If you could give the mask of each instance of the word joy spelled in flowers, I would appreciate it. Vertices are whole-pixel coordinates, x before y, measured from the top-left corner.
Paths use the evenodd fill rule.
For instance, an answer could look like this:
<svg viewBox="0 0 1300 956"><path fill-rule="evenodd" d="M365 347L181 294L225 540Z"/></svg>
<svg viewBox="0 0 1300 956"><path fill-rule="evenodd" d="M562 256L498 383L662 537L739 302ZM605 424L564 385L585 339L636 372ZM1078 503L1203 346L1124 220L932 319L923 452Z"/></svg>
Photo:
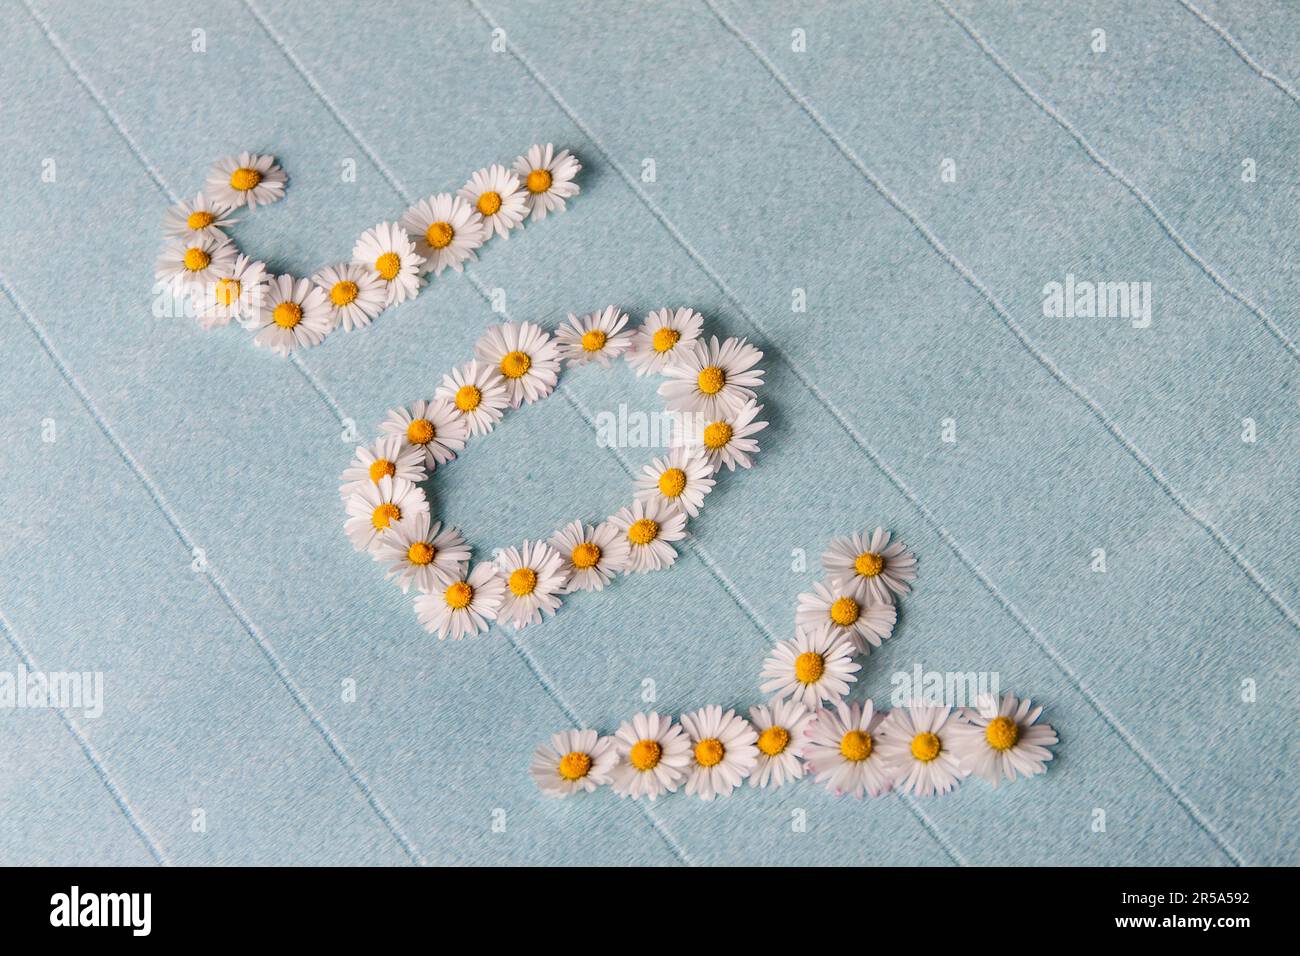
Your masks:
<svg viewBox="0 0 1300 956"><path fill-rule="evenodd" d="M673 564L689 518L697 517L721 470L748 469L760 448L754 436L768 424L757 419L763 408L755 399L762 382L761 352L742 339L702 339L703 317L689 308L652 311L636 330L627 330L628 316L612 306L582 317L571 314L553 336L529 321L488 327L475 346L475 359L445 375L433 398L391 410L376 441L360 447L341 477L340 493L346 508L345 532L357 550L369 552L405 592L416 586L415 609L424 628L442 638L460 639L486 630L497 620L521 629L556 613L566 592L602 590L616 575L657 571ZM460 531L433 520L422 482L462 450L470 436L488 434L510 409L546 398L557 385L561 363L605 366L621 356L639 375L662 375L659 393L683 425L667 455L644 467L630 504L594 526L575 519L546 540L528 541L500 550L496 559L471 566L471 551Z"/></svg>
<svg viewBox="0 0 1300 956"><path fill-rule="evenodd" d="M795 638L779 642L762 665L760 690L772 699L750 709L748 719L714 704L681 715L678 721L655 712L637 713L609 737L588 729L561 731L536 748L529 771L542 792L559 798L609 785L619 795L653 799L680 788L705 800L729 795L747 779L751 787L776 788L809 775L835 795L881 796L893 789L922 796L949 793L967 776L976 775L995 785L1044 772L1058 738L1049 725L1037 723L1043 709L1012 695L982 698L976 708L952 708L919 701L879 713L870 699L850 703L846 698L862 666L853 659L890 636L897 618L895 599L909 591L917 559L883 528L832 540L820 563L829 578L798 598Z"/></svg>
<svg viewBox="0 0 1300 956"><path fill-rule="evenodd" d="M442 192L417 201L397 222L382 222L365 231L354 244L351 261L325 267L310 278L268 274L264 263L244 256L223 230L236 223L235 213L278 201L284 196L288 178L272 156L244 153L218 161L211 169L204 188L191 203L183 201L168 210L164 222L166 242L156 264L156 281L176 298L188 297L204 329L236 322L256 332L254 342L284 356L294 350L317 345L337 327L349 332L369 325L385 309L415 297L428 278L476 259L475 250L494 235L505 239L528 218L540 220L565 208L566 201L580 192L574 179L582 166L574 156L549 144L532 146L508 168L498 164L477 170L455 195Z"/></svg>

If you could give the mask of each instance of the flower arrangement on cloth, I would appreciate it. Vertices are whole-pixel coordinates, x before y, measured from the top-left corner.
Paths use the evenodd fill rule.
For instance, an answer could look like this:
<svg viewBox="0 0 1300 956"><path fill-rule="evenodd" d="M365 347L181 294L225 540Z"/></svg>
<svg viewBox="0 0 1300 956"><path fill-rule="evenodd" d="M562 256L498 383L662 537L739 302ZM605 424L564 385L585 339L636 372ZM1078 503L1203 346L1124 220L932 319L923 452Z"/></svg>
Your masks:
<svg viewBox="0 0 1300 956"><path fill-rule="evenodd" d="M572 154L549 145L533 145L508 168L498 164L478 170L455 194L439 193L417 201L397 222L382 222L365 231L353 245L351 261L327 266L309 278L269 274L264 263L245 257L226 234L238 211L276 202L286 194L287 176L272 156L245 152L219 160L211 169L203 192L168 209L164 221L165 245L156 262L156 291L188 303L204 330L230 323L232 319L257 333L254 342L284 356L295 350L317 345L337 327L349 332L369 325L385 308L413 299L429 278L449 268L461 272L465 262L476 260L475 250L494 235L506 239L529 218L539 221L560 210L581 190L574 180L582 165Z"/></svg>
<svg viewBox="0 0 1300 956"><path fill-rule="evenodd" d="M340 494L346 509L345 533L357 550L370 553L405 592L415 586L414 606L422 626L442 638L459 639L485 631L497 620L521 629L557 612L566 593L602 590L616 575L657 571L673 565L689 519L698 516L721 471L750 468L759 449L756 435L766 426L755 398L762 383L761 352L742 339L702 339L703 319L688 307L653 311L638 329L628 330L628 316L612 306L582 317L573 315L552 335L530 321L489 327L477 341L474 359L446 374L433 397L391 410L372 444L360 446L341 478ZM662 374L659 392L678 426L668 453L644 467L630 504L595 525L576 519L545 539L500 549L495 560L471 564L471 551L460 531L433 519L421 482L455 458L472 436L487 435L509 410L547 398L556 387L562 364L608 366L621 357L641 375Z"/></svg>
<svg viewBox="0 0 1300 956"><path fill-rule="evenodd" d="M608 737L589 729L562 731L537 747L529 771L542 793L562 797L609 785L618 795L652 799L680 788L705 800L729 795L747 779L751 787L776 788L808 776L834 794L878 797L892 790L923 796L947 794L972 774L994 785L1044 773L1058 739L1052 727L1038 722L1042 709L1012 695L982 697L974 708L944 706L924 701L908 702L886 713L878 711L871 700L847 701L862 665L854 659L891 636L897 616L895 602L916 579L916 559L906 546L881 527L833 540L820 561L829 578L798 598L795 637L778 643L761 666L761 692L773 695L767 703L750 708L748 719L714 704L681 715L678 721L656 712L636 714Z"/></svg>

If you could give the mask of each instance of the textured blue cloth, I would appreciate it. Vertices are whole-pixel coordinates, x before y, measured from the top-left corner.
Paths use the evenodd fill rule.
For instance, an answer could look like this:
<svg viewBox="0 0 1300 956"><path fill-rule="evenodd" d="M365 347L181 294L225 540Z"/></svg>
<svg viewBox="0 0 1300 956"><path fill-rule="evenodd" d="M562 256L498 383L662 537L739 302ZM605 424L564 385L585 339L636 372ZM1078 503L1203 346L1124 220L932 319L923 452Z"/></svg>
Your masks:
<svg viewBox="0 0 1300 956"><path fill-rule="evenodd" d="M844 3L392 3L358 13L350 3L9 1L0 43L0 284L0 635L0 667L105 672L104 716L46 710L0 711L0 863L454 863L1297 864L1296 666L1298 555L1296 191L1300 14L1286 2ZM749 336L766 351L768 428L757 468L723 478L675 568L574 598L545 626L450 644L423 633L406 598L344 540L336 482L350 455L344 419L368 437L390 406L428 396L445 371L469 357L500 289L510 316L554 325L567 311L694 305L717 333ZM1048 775L996 790L973 780L943 799L836 800L809 782L708 804L680 795L644 807L604 791L588 799L543 800L525 772L535 743L576 721L611 732L653 683L659 710L759 703L757 674L769 643L792 633L794 606L829 538L881 523L916 549L921 575L892 639L864 663L862 690L884 703L897 670L997 671L1003 686L1042 701L1063 742ZM292 362L253 347L247 332L152 315L150 286L165 205L199 191L210 161L243 148L274 153L290 175L289 197L236 227L242 249L299 275L347 258L356 235L424 194L458 187L473 170L547 141L572 148L586 165L569 211L485 247L463 277L449 272L363 333L337 334ZM433 508L487 552L621 507L649 450L598 448L590 415L659 408L651 385L623 368L565 373L568 392L514 415L439 477ZM1152 322L1043 316L1044 285L1079 280L1152 282Z"/></svg>

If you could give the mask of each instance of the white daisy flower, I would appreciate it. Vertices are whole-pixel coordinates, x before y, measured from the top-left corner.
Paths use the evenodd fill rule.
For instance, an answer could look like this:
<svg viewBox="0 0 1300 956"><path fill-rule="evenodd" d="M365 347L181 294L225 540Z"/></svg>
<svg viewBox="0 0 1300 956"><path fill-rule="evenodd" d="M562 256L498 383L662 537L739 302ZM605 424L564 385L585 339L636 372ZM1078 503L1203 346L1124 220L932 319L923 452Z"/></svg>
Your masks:
<svg viewBox="0 0 1300 956"><path fill-rule="evenodd" d="M347 499L346 508L348 516L344 530L358 552L370 550L379 540L394 536L397 528L411 526L418 515L428 513L428 502L422 489L405 479L383 476L377 484L359 485L357 491Z"/></svg>
<svg viewBox="0 0 1300 956"><path fill-rule="evenodd" d="M156 260L155 275L158 282L168 284L176 295L192 291L196 286L200 288L217 281L229 273L235 262L238 250L230 240L207 234L198 234L169 240Z"/></svg>
<svg viewBox="0 0 1300 956"><path fill-rule="evenodd" d="M555 332L560 354L573 366L595 362L604 368L609 368L612 360L621 355L630 345L631 338L630 333L620 331L628 323L628 317L615 306L608 306L604 310L580 317L570 313L566 324L562 324Z"/></svg>
<svg viewBox="0 0 1300 956"><path fill-rule="evenodd" d="M213 201L221 203L233 210L247 205L251 211L259 204L266 205L283 198L288 177L276 163L273 156L242 152L236 157L226 157L217 161L210 171L206 183L206 191Z"/></svg>
<svg viewBox="0 0 1300 956"><path fill-rule="evenodd" d="M556 153L551 143L544 147L537 145L530 147L525 156L518 157L513 164L513 172L524 185L526 192L526 202L532 219L540 221L550 212L564 211L566 199L577 195L580 189L573 179L582 168L580 162L566 149Z"/></svg>
<svg viewBox="0 0 1300 956"><path fill-rule="evenodd" d="M750 775L758 759L757 733L744 718L729 709L724 714L721 706L711 705L681 716L680 720L692 743L692 759L685 789L688 795L695 794L707 801L716 796L727 796Z"/></svg>
<svg viewBox="0 0 1300 956"><path fill-rule="evenodd" d="M698 516L705 495L711 491L715 483L710 466L698 450L675 447L665 458L655 458L651 464L643 467L643 475L635 480L635 497L640 500L659 502L674 510L681 510L692 517Z"/></svg>
<svg viewBox="0 0 1300 956"><path fill-rule="evenodd" d="M795 639L783 640L774 646L772 654L765 659L759 679L768 679L761 686L762 692L800 700L810 710L816 709L822 699L836 704L848 693L850 684L856 681L860 665L853 661L853 647L850 642L831 633L828 625L818 628L798 628Z"/></svg>
<svg viewBox="0 0 1300 956"><path fill-rule="evenodd" d="M668 410L702 412L713 421L738 412L745 402L755 397L754 389L762 384L763 369L753 368L764 354L742 339L730 338L720 344L716 336L707 343L699 341L664 368L664 375L669 379L659 386L659 394L665 399Z"/></svg>
<svg viewBox="0 0 1300 956"><path fill-rule="evenodd" d="M750 720L759 734L757 742L758 756L756 766L749 779L750 787L776 788L803 776L804 768L799 756L805 733L814 720L814 714L798 699L781 700L777 698L767 705L758 705L750 709Z"/></svg>
<svg viewBox="0 0 1300 956"><path fill-rule="evenodd" d="M227 204L213 202L200 191L192 203L183 200L167 209L164 222L164 236L187 238L204 235L220 240L227 238L222 228L236 223L236 219L230 215L233 211Z"/></svg>
<svg viewBox="0 0 1300 956"><path fill-rule="evenodd" d="M397 526L379 541L372 554L375 560L388 565L386 577L395 580L405 594L413 584L420 592L430 592L447 587L463 575L471 556L471 551L458 530L451 527L443 529L440 522L431 522L428 512L416 515L410 522Z"/></svg>
<svg viewBox="0 0 1300 956"><path fill-rule="evenodd" d="M737 410L726 413L716 420L699 423L702 427L694 427L687 433L686 446L701 448L715 474L725 466L731 471L738 467L749 469L752 464L751 456L759 451L759 444L752 436L767 427L767 421L753 421L764 407L749 399Z"/></svg>
<svg viewBox="0 0 1300 956"><path fill-rule="evenodd" d="M553 339L538 326L526 321L522 323L509 322L488 327L475 345L475 357L497 369L505 380L506 388L512 407L517 408L524 402L534 402L549 395L557 383L559 368L558 350Z"/></svg>
<svg viewBox="0 0 1300 956"><path fill-rule="evenodd" d="M652 801L663 792L675 792L684 779L692 758L690 741L680 726L653 711L648 714L639 712L629 721L622 723L613 737L619 760L611 773L611 784L616 793L636 799L646 796Z"/></svg>
<svg viewBox="0 0 1300 956"><path fill-rule="evenodd" d="M610 782L610 773L619 758L612 737L600 737L595 730L570 730L553 735L548 743L541 743L534 752L530 773L540 790L548 796L567 797L579 791L592 792L599 786Z"/></svg>
<svg viewBox="0 0 1300 956"><path fill-rule="evenodd" d="M488 229L487 239L493 232L504 239L509 239L509 231L520 225L528 212L528 201L527 194L521 181L501 164L495 164L474 173L469 182L458 191L458 196L472 207L482 218Z"/></svg>
<svg viewBox="0 0 1300 956"><path fill-rule="evenodd" d="M384 309L388 292L386 284L369 267L356 263L344 263L322 269L312 277L312 281L325 292L330 304L333 326L339 326L349 332L369 325Z"/></svg>
<svg viewBox="0 0 1300 956"><path fill-rule="evenodd" d="M268 280L264 264L250 260L245 256L239 255L226 268L216 270L218 277L214 281L191 286L193 300L201 325L206 329L227 324L233 319L252 322L260 313Z"/></svg>
<svg viewBox="0 0 1300 956"><path fill-rule="evenodd" d="M875 713L872 702L869 698L863 704L838 702L834 710L826 709L819 710L807 731L802 753L815 783L825 783L828 790L837 796L849 793L860 799L864 793L877 797L889 791L893 785L891 768L881 753L882 738L879 729L885 718L883 714Z"/></svg>
<svg viewBox="0 0 1300 956"><path fill-rule="evenodd" d="M504 621L508 618L517 630L532 624L540 623L545 616L552 616L562 603L558 595L565 593L567 579L560 554L543 541L525 541L521 547L508 547L501 550L496 559L497 566L506 583L504 600L498 616Z"/></svg>
<svg viewBox="0 0 1300 956"><path fill-rule="evenodd" d="M659 374L671 363L692 349L702 330L703 318L699 313L689 308L679 308L675 310L664 308L648 314L642 325L632 333L631 346L625 357L639 377L649 374Z"/></svg>
<svg viewBox="0 0 1300 956"><path fill-rule="evenodd" d="M626 568L630 555L630 545L624 533L612 522L606 521L594 528L579 521L573 521L550 538L549 544L562 558L562 569L568 576L567 594L577 591L600 591L615 575Z"/></svg>
<svg viewBox="0 0 1300 956"><path fill-rule="evenodd" d="M425 283L420 274L425 259L416 253L414 244L408 234L397 223L383 222L365 231L355 244L352 253L353 261L367 268L385 287L385 305L396 305L414 297Z"/></svg>
<svg viewBox="0 0 1300 956"><path fill-rule="evenodd" d="M963 772L977 776L996 786L1003 780L1012 783L1018 776L1029 777L1046 771L1046 762L1054 758L1048 747L1059 742L1052 726L1036 723L1042 711L1042 707L1033 708L1030 699L1019 700L1008 692L999 702L988 694L982 699L977 710L964 712L967 722L952 727L953 747Z"/></svg>
<svg viewBox="0 0 1300 956"><path fill-rule="evenodd" d="M295 280L290 274L270 278L262 298L262 307L248 327L258 332L253 341L256 345L266 347L283 356L287 356L292 350L318 345L333 329L331 310L325 293L306 278Z"/></svg>
<svg viewBox="0 0 1300 956"><path fill-rule="evenodd" d="M916 579L916 558L901 541L890 542L891 534L878 526L875 530L833 539L821 559L821 565L833 581L857 580L864 584L872 600L892 604L896 596L910 592L909 582Z"/></svg>
<svg viewBox="0 0 1300 956"><path fill-rule="evenodd" d="M674 563L678 554L670 542L678 541L685 537L686 514L661 502L636 500L630 507L625 507L608 519L629 544L629 558L624 573L641 573L663 569Z"/></svg>
<svg viewBox="0 0 1300 956"><path fill-rule="evenodd" d="M477 260L474 250L481 246L490 233L473 207L464 200L449 193L440 193L420 200L405 212L400 224L414 241L417 254L424 257L423 272L439 275L449 266L458 272L463 271L463 262Z"/></svg>
<svg viewBox="0 0 1300 956"><path fill-rule="evenodd" d="M964 774L953 746L958 743L958 728L964 721L962 714L950 708L920 703L914 703L892 709L880 727L879 749L900 792L926 796L942 794L955 788Z"/></svg>
<svg viewBox="0 0 1300 956"><path fill-rule="evenodd" d="M420 624L430 633L437 632L440 640L450 637L457 640L488 630L492 621L496 618L502 602L505 584L493 562L480 562L473 570L459 576L443 590L417 595L414 604Z"/></svg>
<svg viewBox="0 0 1300 956"><path fill-rule="evenodd" d="M882 640L891 636L897 617L895 605L871 602L862 584L854 582L829 588L821 582L814 582L814 591L799 594L795 622L800 626L812 628L829 624L832 634L848 639L859 653L868 654L871 646L880 647Z"/></svg>
<svg viewBox="0 0 1300 956"><path fill-rule="evenodd" d="M379 437L369 445L357 446L352 461L341 475L340 496L345 500L367 485L377 485L383 477L391 477L418 484L428 477L424 464L424 454L421 449L405 445L400 436L387 435Z"/></svg>
<svg viewBox="0 0 1300 956"><path fill-rule="evenodd" d="M456 458L456 453L464 448L469 429L468 421L451 402L441 398L430 401L418 400L408 408L402 407L390 410L386 419L380 426L381 432L399 437L402 442L421 451L424 469L431 475L437 466Z"/></svg>
<svg viewBox="0 0 1300 956"><path fill-rule="evenodd" d="M501 419L509 401L505 381L494 364L472 361L445 376L435 393L436 398L449 402L466 423L470 435L487 435Z"/></svg>

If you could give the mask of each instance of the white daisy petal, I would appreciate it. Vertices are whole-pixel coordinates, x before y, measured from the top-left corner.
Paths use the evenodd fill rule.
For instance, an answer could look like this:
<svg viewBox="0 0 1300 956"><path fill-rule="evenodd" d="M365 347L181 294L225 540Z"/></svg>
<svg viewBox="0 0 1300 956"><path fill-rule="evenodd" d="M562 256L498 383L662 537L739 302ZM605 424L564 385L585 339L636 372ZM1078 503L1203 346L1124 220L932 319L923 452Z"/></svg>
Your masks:
<svg viewBox="0 0 1300 956"><path fill-rule="evenodd" d="M258 332L254 339L255 344L268 348L280 355L287 355L293 350L318 345L333 329L333 319L326 294L308 279L295 279L288 274L270 278L262 298L262 307L248 326Z"/></svg>
<svg viewBox="0 0 1300 956"><path fill-rule="evenodd" d="M563 211L567 199L577 195L580 189L573 179L582 167L578 160L567 149L556 153L552 144L547 143L545 147L538 145L531 146L525 155L517 158L513 165L513 171L524 187L526 203L532 219L540 221L550 212Z"/></svg>
<svg viewBox="0 0 1300 956"><path fill-rule="evenodd" d="M449 403L466 423L470 435L487 435L501 419L510 402L505 380L492 363L472 361L445 376L435 393L436 397Z"/></svg>
<svg viewBox="0 0 1300 956"><path fill-rule="evenodd" d="M312 281L325 293L330 305L332 322L349 332L369 325L384 309L388 296L388 286L370 267L353 262L326 267L312 277Z"/></svg>
<svg viewBox="0 0 1300 956"><path fill-rule="evenodd" d="M228 324L233 318L243 323L255 323L261 312L269 280L263 263L251 261L243 255L238 255L232 262L215 266L212 271L215 277L212 281L191 284L191 293L199 321L205 329Z"/></svg>
<svg viewBox="0 0 1300 956"><path fill-rule="evenodd" d="M467 203L481 216L491 235L494 232L503 239L509 239L509 231L519 226L528 213L528 200L527 193L520 179L500 164L479 170L472 175L469 182L458 191L458 196Z"/></svg>
<svg viewBox="0 0 1300 956"><path fill-rule="evenodd" d="M1003 698L1000 707L964 713L966 721L952 727L953 748L963 771L981 777L996 787L1003 781L1012 782L1019 776L1027 777L1046 772L1046 762L1054 758L1047 748L1059 742L1055 732L1049 725L1036 723L1042 708L1030 710L1030 701L1019 701L1009 692Z"/></svg>
<svg viewBox="0 0 1300 956"><path fill-rule="evenodd" d="M626 569L630 556L630 546L625 534L612 522L605 522L594 528L575 520L551 537L548 543L561 557L563 571L569 576L566 591L600 591L618 573Z"/></svg>
<svg viewBox="0 0 1300 956"><path fill-rule="evenodd" d="M431 522L428 512L422 512L378 540L372 553L375 560L388 566L386 577L395 580L405 594L413 584L420 592L431 592L448 586L464 575L472 553L458 530L450 527L444 530L439 522Z"/></svg>
<svg viewBox="0 0 1300 956"><path fill-rule="evenodd" d="M549 395L558 381L559 354L554 340L538 326L526 321L522 323L509 322L488 327L478 341L475 350L476 358L496 369L504 380L512 407L517 408L525 402L535 402Z"/></svg>
<svg viewBox="0 0 1300 956"><path fill-rule="evenodd" d="M872 602L866 587L859 582L852 581L843 585L829 587L821 582L815 582L813 592L799 594L796 623L805 627L818 627L828 624L833 634L848 639L859 653L867 654L872 646L879 647L882 641L891 635L897 619L897 608L891 604Z"/></svg>
<svg viewBox="0 0 1300 956"><path fill-rule="evenodd" d="M675 448L665 458L656 458L651 465L644 466L642 476L635 480L635 495L637 499L660 502L673 510L683 511L691 517L697 517L702 506L704 498L714 487L713 471L699 449Z"/></svg>
<svg viewBox="0 0 1300 956"><path fill-rule="evenodd" d="M420 200L405 212L400 224L414 242L416 253L424 258L422 272L440 275L448 266L458 272L463 271L463 262L476 260L475 249L481 246L490 233L478 212L462 198L448 193L441 193Z"/></svg>
<svg viewBox="0 0 1300 956"><path fill-rule="evenodd" d="M764 408L751 399L744 402L737 410L723 413L720 418L699 420L698 416L691 416L687 423L693 426L687 430L685 446L701 448L715 474L725 467L733 471L737 466L747 469L752 465L752 456L759 451L759 444L752 436L767 427L767 421L753 421Z"/></svg>
<svg viewBox="0 0 1300 956"><path fill-rule="evenodd" d="M742 339L730 338L721 343L713 336L707 344L700 340L664 368L664 374L668 380L659 385L659 394L665 399L668 410L701 412L714 421L739 411L746 401L756 398L754 390L762 384L763 370L755 367L763 354Z"/></svg>
<svg viewBox="0 0 1300 956"><path fill-rule="evenodd" d="M399 304L414 297L425 283L420 274L425 258L416 252L415 246L407 232L396 223L383 222L365 231L353 246L352 257L354 262L367 268L385 287L385 305Z"/></svg>
<svg viewBox="0 0 1300 956"><path fill-rule="evenodd" d="M411 482L401 478L384 476L375 484L362 484L346 501L347 518L344 531L358 551L372 550L379 542L395 535L398 528L410 529L419 514L428 514L428 503L423 490Z"/></svg>
<svg viewBox="0 0 1300 956"><path fill-rule="evenodd" d="M798 699L783 700L776 697L770 704L754 706L750 711L750 721L758 733L757 746L758 752L757 763L749 779L750 787L777 788L804 775L804 767L800 754L805 734L814 719L813 713Z"/></svg>
<svg viewBox="0 0 1300 956"><path fill-rule="evenodd" d="M744 718L729 709L724 713L720 706L712 705L682 715L681 722L692 744L691 758L685 791L707 801L717 796L728 796L753 770L758 760L757 733Z"/></svg>
<svg viewBox="0 0 1300 956"><path fill-rule="evenodd" d="M916 579L916 558L900 541L890 543L891 533L879 527L874 530L833 539L821 559L822 567L835 583L856 581L864 585L871 599L880 603L892 603L896 597L910 592L910 582Z"/></svg>
<svg viewBox="0 0 1300 956"><path fill-rule="evenodd" d="M798 628L795 638L779 642L764 663L759 679L767 679L760 687L765 694L775 694L782 698L790 697L802 701L809 710L816 709L822 700L837 703L848 693L849 685L856 681L860 665L852 660L854 649L850 642L831 633L829 624L814 628Z"/></svg>
<svg viewBox="0 0 1300 956"><path fill-rule="evenodd" d="M164 246L156 261L155 276L157 281L170 287L174 295L184 295L212 284L229 274L235 263L238 251L231 241L215 234L198 233L169 240Z"/></svg>
<svg viewBox="0 0 1300 956"><path fill-rule="evenodd" d="M671 543L685 537L686 514L658 501L635 500L630 507L625 507L609 519L629 545L629 559L624 573L641 573L663 569L675 562L678 553Z"/></svg>
<svg viewBox="0 0 1300 956"><path fill-rule="evenodd" d="M464 446L469 433L469 422L450 401L439 398L431 401L418 400L409 407L390 410L386 419L380 426L381 433L398 437L404 447L417 448L422 454L423 467L431 475L437 466L451 461Z"/></svg>
<svg viewBox="0 0 1300 956"><path fill-rule="evenodd" d="M610 781L612 771L619 758L613 737L600 737L594 730L568 730L554 735L548 743L541 743L535 750L529 773L545 795L556 797L567 797L579 792L591 792Z"/></svg>
<svg viewBox="0 0 1300 956"><path fill-rule="evenodd" d="M654 712L635 714L632 720L622 723L613 737L619 760L611 772L611 785L617 794L638 799L644 796L652 801L665 792L675 792L684 780L692 758L691 741L680 726Z"/></svg>
<svg viewBox="0 0 1300 956"><path fill-rule="evenodd" d="M501 606L506 586L494 564L490 562L481 562L471 571L458 577L443 589L421 594L415 598L415 607L420 623L430 633L436 632L440 640L448 638L459 640L488 630Z"/></svg>
<svg viewBox="0 0 1300 956"><path fill-rule="evenodd" d="M833 709L820 709L805 734L802 755L816 783L825 783L830 791L838 796L848 792L858 799L867 794L875 798L889 791L893 785L890 766L880 752L880 728L885 715L875 713L872 701L868 699L861 704L838 702Z"/></svg>
<svg viewBox="0 0 1300 956"><path fill-rule="evenodd" d="M881 726L880 753L888 768L891 777L901 792L925 796L943 794L955 788L965 774L954 749L960 734L959 728L965 721L961 712L950 708L915 702L891 710Z"/></svg>
<svg viewBox="0 0 1300 956"><path fill-rule="evenodd" d="M568 581L560 554L546 543L525 541L520 548L510 547L501 550L496 559L496 564L506 584L503 603L498 615L503 621L508 619L517 630L542 621L544 616L554 615L561 603L559 595L565 593Z"/></svg>
<svg viewBox="0 0 1300 956"><path fill-rule="evenodd" d="M224 203L214 202L200 191L192 203L184 200L167 209L164 220L164 235L170 238L190 238L201 235L208 235L220 241L227 238L223 228L234 224L233 209Z"/></svg>
<svg viewBox="0 0 1300 956"><path fill-rule="evenodd" d="M606 368L631 345L631 333L621 331L628 322L628 317L615 306L610 306L601 311L589 314L580 318L571 313L566 323L561 325L556 331L559 354L572 366L594 362Z"/></svg>
<svg viewBox="0 0 1300 956"><path fill-rule="evenodd" d="M205 191L212 201L234 209L246 206L252 211L258 204L267 205L283 198L288 177L271 156L244 152L236 156L226 157L217 161L210 171L206 182Z"/></svg>
<svg viewBox="0 0 1300 956"><path fill-rule="evenodd" d="M703 317L690 308L666 309L650 312L641 326L632 333L631 346L624 356L638 376L662 373L666 366L693 348L702 331Z"/></svg>
<svg viewBox="0 0 1300 956"><path fill-rule="evenodd" d="M422 450L405 444L400 436L390 434L382 436L367 446L358 446L348 467L340 476L340 496L346 500L367 485L378 484L383 477L392 477L417 484L428 478Z"/></svg>

